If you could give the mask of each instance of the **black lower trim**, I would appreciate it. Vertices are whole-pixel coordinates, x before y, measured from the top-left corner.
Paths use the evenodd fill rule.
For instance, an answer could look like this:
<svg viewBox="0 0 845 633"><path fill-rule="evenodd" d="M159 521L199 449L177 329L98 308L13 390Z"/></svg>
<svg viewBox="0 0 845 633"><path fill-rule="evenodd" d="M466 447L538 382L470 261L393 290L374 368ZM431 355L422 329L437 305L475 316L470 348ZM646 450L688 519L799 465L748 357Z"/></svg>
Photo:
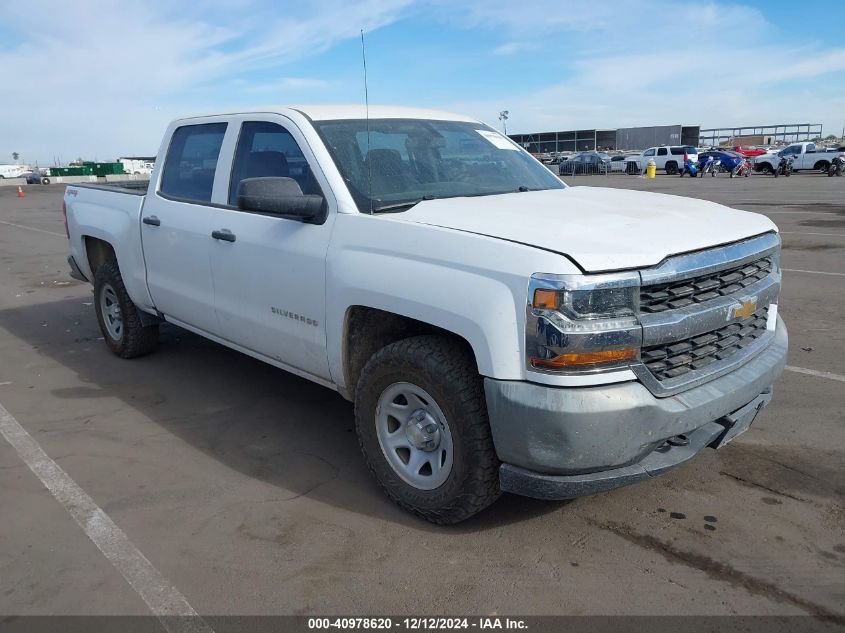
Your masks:
<svg viewBox="0 0 845 633"><path fill-rule="evenodd" d="M81 271L78 265L72 255L67 257L67 261L71 269L69 274L71 278L81 281L90 283L88 279L84 275Z"/></svg>

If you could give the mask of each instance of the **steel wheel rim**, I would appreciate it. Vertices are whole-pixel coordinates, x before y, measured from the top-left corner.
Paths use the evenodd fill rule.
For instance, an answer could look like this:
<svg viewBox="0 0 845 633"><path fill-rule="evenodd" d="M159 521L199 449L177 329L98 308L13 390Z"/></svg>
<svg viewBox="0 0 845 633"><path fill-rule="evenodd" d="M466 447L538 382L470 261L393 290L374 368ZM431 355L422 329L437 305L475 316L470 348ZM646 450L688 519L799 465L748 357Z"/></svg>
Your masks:
<svg viewBox="0 0 845 633"><path fill-rule="evenodd" d="M113 340L118 341L121 339L123 331L123 323L122 314L116 293L111 284L104 284L100 293L100 307L104 324L108 334Z"/></svg>
<svg viewBox="0 0 845 633"><path fill-rule="evenodd" d="M395 474L408 484L420 490L433 490L442 485L448 478L453 466L454 447L449 425L444 414L433 398L422 388L411 383L402 382L389 385L379 397L375 417L377 436L381 450ZM436 430L431 431L431 426L436 426Z"/></svg>

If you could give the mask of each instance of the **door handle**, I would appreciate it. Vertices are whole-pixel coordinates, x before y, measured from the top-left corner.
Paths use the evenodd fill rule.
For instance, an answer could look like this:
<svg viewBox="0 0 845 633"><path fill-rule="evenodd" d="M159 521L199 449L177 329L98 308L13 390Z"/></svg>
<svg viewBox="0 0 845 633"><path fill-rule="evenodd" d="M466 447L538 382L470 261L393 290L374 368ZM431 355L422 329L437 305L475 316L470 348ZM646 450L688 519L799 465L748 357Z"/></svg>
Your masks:
<svg viewBox="0 0 845 633"><path fill-rule="evenodd" d="M157 216L149 216L142 219L143 223L148 225L155 226L160 226L161 222Z"/></svg>
<svg viewBox="0 0 845 633"><path fill-rule="evenodd" d="M236 238L235 234L228 229L221 229L212 231L211 235L214 239L226 241L231 242L235 242Z"/></svg>

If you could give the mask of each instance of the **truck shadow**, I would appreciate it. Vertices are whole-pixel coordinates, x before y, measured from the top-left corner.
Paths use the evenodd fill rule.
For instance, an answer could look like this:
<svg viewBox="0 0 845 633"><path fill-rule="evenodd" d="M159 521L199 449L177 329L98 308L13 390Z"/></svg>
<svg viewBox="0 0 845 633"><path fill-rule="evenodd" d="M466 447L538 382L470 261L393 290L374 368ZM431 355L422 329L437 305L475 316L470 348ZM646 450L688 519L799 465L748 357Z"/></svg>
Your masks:
<svg viewBox="0 0 845 633"><path fill-rule="evenodd" d="M169 324L162 325L160 349L150 356L126 361L111 354L101 339L92 307L79 299L69 299L0 311L0 326L73 372L83 384L51 390L51 395L68 401L68 411L73 411L73 400L102 397L117 398L180 440L236 471L280 488L279 502L305 496L330 505L423 530L481 531L531 519L554 511L564 505L505 495L493 507L459 526L440 528L408 515L393 505L381 492L366 470L355 437L353 406L336 393Z"/></svg>

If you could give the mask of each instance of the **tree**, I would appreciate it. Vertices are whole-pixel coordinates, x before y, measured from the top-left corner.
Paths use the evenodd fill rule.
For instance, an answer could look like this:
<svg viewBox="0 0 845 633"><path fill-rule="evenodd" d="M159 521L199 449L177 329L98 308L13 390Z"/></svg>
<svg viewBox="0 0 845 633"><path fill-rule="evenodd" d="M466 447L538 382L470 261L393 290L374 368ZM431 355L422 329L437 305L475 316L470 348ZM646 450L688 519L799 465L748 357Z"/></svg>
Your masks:
<svg viewBox="0 0 845 633"><path fill-rule="evenodd" d="M826 141L834 141L838 140L838 137L833 134L829 134L823 139Z"/></svg>
<svg viewBox="0 0 845 633"><path fill-rule="evenodd" d="M19 158L19 156L20 156L18 152L14 152L13 151L12 156L13 159L16 163Z"/></svg>

